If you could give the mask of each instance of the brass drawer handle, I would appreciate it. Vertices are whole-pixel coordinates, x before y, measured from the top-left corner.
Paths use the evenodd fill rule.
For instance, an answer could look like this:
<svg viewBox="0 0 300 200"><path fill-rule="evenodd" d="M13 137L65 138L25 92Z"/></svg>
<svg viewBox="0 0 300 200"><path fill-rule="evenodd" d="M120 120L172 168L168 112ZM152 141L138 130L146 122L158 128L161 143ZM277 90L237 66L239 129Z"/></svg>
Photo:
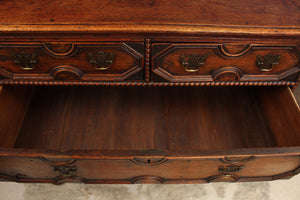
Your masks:
<svg viewBox="0 0 300 200"><path fill-rule="evenodd" d="M220 166L218 169L219 173L223 174L232 173L239 172L243 167L244 169L245 165L231 165L227 166Z"/></svg>
<svg viewBox="0 0 300 200"><path fill-rule="evenodd" d="M273 66L278 64L281 57L281 55L276 55L269 53L271 54L268 54L264 56L258 55L257 58L256 62L258 67L259 67L260 70L265 72L267 71L271 71L273 68Z"/></svg>
<svg viewBox="0 0 300 200"><path fill-rule="evenodd" d="M37 64L38 60L37 55L34 53L30 54L32 53L21 52L17 52L19 53L12 53L11 56L13 63L15 63L17 65L21 66L21 69L26 70L33 70L35 65Z"/></svg>
<svg viewBox="0 0 300 200"><path fill-rule="evenodd" d="M207 58L207 55L191 54L187 55L181 55L180 58L180 62L183 66L185 70L185 71L190 72L195 72L199 70L200 68L200 66L204 65Z"/></svg>
<svg viewBox="0 0 300 200"><path fill-rule="evenodd" d="M54 173L55 172L59 172L60 176L72 176L76 175L77 171L77 167L75 166L57 165L59 166L53 166Z"/></svg>
<svg viewBox="0 0 300 200"><path fill-rule="evenodd" d="M98 51L100 52L94 53L89 53L88 56L89 62L95 65L96 65L95 68L97 70L104 70L108 69L113 62L115 55L113 53Z"/></svg>

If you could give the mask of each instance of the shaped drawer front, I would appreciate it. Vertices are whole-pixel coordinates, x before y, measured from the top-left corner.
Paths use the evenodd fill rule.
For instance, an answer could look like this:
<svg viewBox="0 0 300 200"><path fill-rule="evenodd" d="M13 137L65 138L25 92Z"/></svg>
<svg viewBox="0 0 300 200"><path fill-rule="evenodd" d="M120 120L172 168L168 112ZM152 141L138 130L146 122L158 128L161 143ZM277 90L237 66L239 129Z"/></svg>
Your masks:
<svg viewBox="0 0 300 200"><path fill-rule="evenodd" d="M131 183L183 183L221 181L234 181L257 180L269 180L287 177L291 176L299 172L300 162L300 158L296 156L291 156L287 157L271 157L247 159L236 162L225 162L221 159L191 159L187 158L181 159L168 159L162 158L152 162L151 157L145 158L145 160L151 160L146 162L133 160L78 160L78 168L83 170L78 170L78 176L85 177L85 180L100 180L104 182L109 181L116 182L121 181Z"/></svg>
<svg viewBox="0 0 300 200"><path fill-rule="evenodd" d="M210 44L167 44L159 43L152 46L153 55L152 66L154 80L163 80L173 82L177 82L228 81L296 81L300 71L299 62L299 48L296 46L283 46L279 45L275 46L254 45L232 45Z"/></svg>
<svg viewBox="0 0 300 200"><path fill-rule="evenodd" d="M105 43L99 44L65 43L36 43L34 44L0 44L0 78L10 80L40 80L44 81L59 80L88 81L123 81L128 79L135 80L141 80L143 77L142 65L143 59L143 43Z"/></svg>
<svg viewBox="0 0 300 200"><path fill-rule="evenodd" d="M137 157L130 159L123 159L119 158L111 159L77 159L67 158L61 161L59 157L48 159L42 157L38 158L4 157L0 157L0 179L22 182L48 182L58 184L69 182L100 183L196 183L216 181L226 182L241 181L270 180L282 178L287 178L300 172L300 160L299 156L277 156L257 157L253 156L247 157L241 157L234 161L215 158L196 159L187 157L179 159L174 158L150 157Z"/></svg>
<svg viewBox="0 0 300 200"><path fill-rule="evenodd" d="M42 160L38 158L21 157L10 156L6 157L0 157L0 179L11 180L11 181L26 180L30 183L30 180L34 180L34 182L40 182L37 180L42 179L49 179L53 178L57 175L56 174L49 166L49 164Z"/></svg>

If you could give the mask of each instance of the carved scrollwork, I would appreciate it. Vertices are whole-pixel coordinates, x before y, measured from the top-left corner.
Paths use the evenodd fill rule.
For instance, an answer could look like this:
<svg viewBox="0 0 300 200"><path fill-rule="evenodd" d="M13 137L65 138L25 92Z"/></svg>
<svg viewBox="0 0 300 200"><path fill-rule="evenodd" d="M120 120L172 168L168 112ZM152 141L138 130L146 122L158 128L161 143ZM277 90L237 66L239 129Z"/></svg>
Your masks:
<svg viewBox="0 0 300 200"><path fill-rule="evenodd" d="M184 67L185 71L190 72L195 72L199 70L201 65L204 65L207 58L207 55L191 54L187 55L181 55L180 58L180 62Z"/></svg>
<svg viewBox="0 0 300 200"><path fill-rule="evenodd" d="M21 69L26 70L33 70L35 65L38 63L38 59L36 54L34 53L19 52L17 53L12 53L11 56L13 63L17 65L21 66Z"/></svg>
<svg viewBox="0 0 300 200"><path fill-rule="evenodd" d="M113 62L115 55L113 53L98 51L100 52L94 53L89 53L88 56L89 62L95 65L95 69L100 70L104 70L108 69Z"/></svg>
<svg viewBox="0 0 300 200"><path fill-rule="evenodd" d="M223 174L230 173L240 172L239 171L246 166L242 165L230 165L228 166L220 166L218 169L219 173Z"/></svg>
<svg viewBox="0 0 300 200"><path fill-rule="evenodd" d="M257 65L261 71L271 71L273 68L273 66L278 64L281 57L281 55L276 55L269 53L271 54L268 54L264 56L259 55L258 54L257 59L256 61Z"/></svg>
<svg viewBox="0 0 300 200"><path fill-rule="evenodd" d="M57 165L59 166L52 166L54 171L55 172L59 172L60 176L72 176L76 175L77 171L77 167L75 166Z"/></svg>

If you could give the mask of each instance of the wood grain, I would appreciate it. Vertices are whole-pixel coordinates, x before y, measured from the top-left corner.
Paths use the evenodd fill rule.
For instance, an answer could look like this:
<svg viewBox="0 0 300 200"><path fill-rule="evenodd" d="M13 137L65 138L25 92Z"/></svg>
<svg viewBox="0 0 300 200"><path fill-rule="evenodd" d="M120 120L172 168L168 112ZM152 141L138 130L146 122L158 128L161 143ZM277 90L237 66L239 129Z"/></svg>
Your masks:
<svg viewBox="0 0 300 200"><path fill-rule="evenodd" d="M9 87L0 87L0 128L0 148L13 148L14 144L16 140L24 119L31 96L33 87L17 87L11 86Z"/></svg>
<svg viewBox="0 0 300 200"><path fill-rule="evenodd" d="M146 0L142 1L136 0L108 1L110 0L98 1L93 0L81 1L77 0L67 1L56 0L50 1L27 0L23 1L11 0L13 1L1 1L0 12L0 30L3 31L100 31L153 32L205 32L242 33L271 34L275 35L282 34L293 34L299 36L300 32L299 11L300 6L299 1L295 0L287 1L280 0L264 1L257 0L249 1L221 1L189 0L183 1L177 0L173 1L163 0Z"/></svg>
<svg viewBox="0 0 300 200"><path fill-rule="evenodd" d="M265 116L262 108L266 105L260 103L260 96L265 97L272 93L280 95L277 91L286 90L281 88L277 89L249 87L220 87L216 88L206 87L199 88L195 87L154 88L150 87L142 88L138 87L132 88L123 87L107 88L80 87L66 88L39 87L33 97L16 144L17 148L30 148L60 150L132 150L155 149L187 151L187 149L203 151L214 150L225 150L239 148L277 147L277 145L284 147L292 146L300 142L297 138L291 137L284 138L286 142L276 144L275 139L279 135L284 135L286 131L293 131L289 134L298 134L299 123L292 123L300 118L300 111L284 112L294 121L289 123L287 116L277 115L277 120L285 122L285 127L290 127L279 132L271 129L276 122L267 120L271 117ZM268 106L279 109L278 104L288 102L281 102L281 98L273 98ZM298 108L290 99L288 108L281 108L290 110ZM273 110L270 115L276 114Z"/></svg>

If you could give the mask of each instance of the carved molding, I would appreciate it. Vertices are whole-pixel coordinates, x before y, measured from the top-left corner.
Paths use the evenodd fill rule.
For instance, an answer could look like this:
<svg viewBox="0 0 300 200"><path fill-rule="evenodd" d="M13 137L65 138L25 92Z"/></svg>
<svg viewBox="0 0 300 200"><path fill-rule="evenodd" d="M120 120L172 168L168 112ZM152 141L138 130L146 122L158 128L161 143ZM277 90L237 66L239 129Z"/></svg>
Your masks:
<svg viewBox="0 0 300 200"><path fill-rule="evenodd" d="M43 47L46 52L53 56L58 57L67 57L72 56L76 53L78 49L76 45L73 43L43 43ZM64 47L62 49L62 46L66 46ZM59 47L59 51L58 49Z"/></svg>
<svg viewBox="0 0 300 200"><path fill-rule="evenodd" d="M240 79L243 75L242 71L238 68L237 67L233 67L229 66L230 67L222 67L216 70L211 74L212 76L214 81L240 81Z"/></svg>
<svg viewBox="0 0 300 200"><path fill-rule="evenodd" d="M74 80L75 79L81 79L81 78L84 74L84 72L79 69L79 68L71 66L64 65L62 66L58 66L54 68L50 71L50 76L52 76L54 80L55 79L62 79L73 80L70 77L66 78L60 75L62 74L68 74L72 76Z"/></svg>
<svg viewBox="0 0 300 200"><path fill-rule="evenodd" d="M219 49L220 53L226 56L231 57L237 57L242 56L251 50L252 46L251 44L238 44L234 45L228 44L223 44L219 46ZM234 51L231 50L231 48L234 48Z"/></svg>
<svg viewBox="0 0 300 200"><path fill-rule="evenodd" d="M239 177L235 175L229 174L223 174L219 175L211 176L205 179L208 183L211 182L235 182L240 179L239 178Z"/></svg>
<svg viewBox="0 0 300 200"><path fill-rule="evenodd" d="M298 82L284 81L260 81L262 82L255 81L251 82L247 81L235 82L148 82L150 83L142 82L131 81L125 82L113 82L105 81L107 82L93 81L53 81L25 80L10 80L4 79L6 80L0 80L0 85L43 85L70 86L74 85L95 86L296 86Z"/></svg>
<svg viewBox="0 0 300 200"><path fill-rule="evenodd" d="M55 177L57 178L53 179L52 183L58 185L60 185L66 183L75 183L73 182L82 183L88 183L88 180L82 177L76 176L67 176L69 177L63 176L58 176L60 177Z"/></svg>
<svg viewBox="0 0 300 200"><path fill-rule="evenodd" d="M0 67L0 75L2 79L13 79L13 74L5 69Z"/></svg>
<svg viewBox="0 0 300 200"><path fill-rule="evenodd" d="M145 184L149 184L153 183L157 184L161 184L165 182L165 179L162 178L157 176L138 176L140 177L135 177L130 180L131 183L136 184L142 183Z"/></svg>
<svg viewBox="0 0 300 200"><path fill-rule="evenodd" d="M70 158L68 157L69 158L64 158L58 157L60 158L55 157L51 158L52 157L47 157L47 158L42 156L38 158L43 161L49 162L56 165L70 165L76 162L78 160L76 159Z"/></svg>
<svg viewBox="0 0 300 200"><path fill-rule="evenodd" d="M299 173L300 173L300 165L296 169L280 174L275 175L271 176L251 177L240 177L235 175L229 174L222 174L211 176L201 179L165 179L161 177L148 175L135 177L129 180L126 179L122 180L107 179L103 180L104 179L98 179L100 180L94 179L90 180L79 176L71 176L67 177L65 176L61 176L54 178L45 179L33 178L28 178L14 177L4 174L0 174L0 180L5 180L23 183L45 183L61 184L69 182L95 183L100 183L104 184L111 183L123 184L130 183L160 183L158 184L165 183L194 183L226 181L226 182L231 181L229 182L236 181L258 181L275 180L280 179L289 178Z"/></svg>
<svg viewBox="0 0 300 200"><path fill-rule="evenodd" d="M257 158L253 155L252 156L244 157L229 157L225 156L224 158L220 158L220 161L227 164L236 164L238 163L251 161Z"/></svg>
<svg viewBox="0 0 300 200"><path fill-rule="evenodd" d="M151 41L150 39L146 39L145 42L145 81L148 82L150 81L150 64L151 48Z"/></svg>

